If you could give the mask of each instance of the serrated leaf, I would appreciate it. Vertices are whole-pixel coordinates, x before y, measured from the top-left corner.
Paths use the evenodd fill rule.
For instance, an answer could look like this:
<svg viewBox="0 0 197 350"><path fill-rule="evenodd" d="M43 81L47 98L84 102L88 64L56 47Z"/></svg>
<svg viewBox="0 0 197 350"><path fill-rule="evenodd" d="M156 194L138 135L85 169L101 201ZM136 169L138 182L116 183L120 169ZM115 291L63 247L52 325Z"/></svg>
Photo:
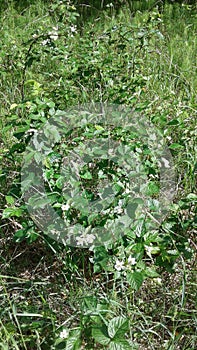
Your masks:
<svg viewBox="0 0 197 350"><path fill-rule="evenodd" d="M109 349L110 350L131 350L131 346L127 340L119 339L121 340L114 341L114 340L110 342Z"/></svg>
<svg viewBox="0 0 197 350"><path fill-rule="evenodd" d="M127 272L127 280L130 285L132 289L137 290L140 288L145 278L145 273L143 272L133 271L135 272Z"/></svg>
<svg viewBox="0 0 197 350"><path fill-rule="evenodd" d="M146 276L153 278L159 277L160 276L154 268L146 268L145 272L146 274Z"/></svg>
<svg viewBox="0 0 197 350"><path fill-rule="evenodd" d="M127 330L128 332L128 321L125 317L121 316L119 316L114 318L109 322L108 329L108 333L111 339L115 338L119 338L123 337L126 332Z"/></svg>
<svg viewBox="0 0 197 350"><path fill-rule="evenodd" d="M149 233L148 231L148 233L144 235L144 239L146 244L148 245L153 242L160 242L161 240L161 236L160 238L158 232L151 233L151 232Z"/></svg>
<svg viewBox="0 0 197 350"><path fill-rule="evenodd" d="M100 344L105 345L109 344L110 340L109 336L108 335L107 327L104 325L100 326L102 327L93 327L92 330L92 335L94 339L94 340Z"/></svg>
<svg viewBox="0 0 197 350"><path fill-rule="evenodd" d="M68 337L67 340L65 350L79 350L80 348L81 341L80 338L81 333L79 329L75 329L77 330L72 330L70 333L69 339Z"/></svg>

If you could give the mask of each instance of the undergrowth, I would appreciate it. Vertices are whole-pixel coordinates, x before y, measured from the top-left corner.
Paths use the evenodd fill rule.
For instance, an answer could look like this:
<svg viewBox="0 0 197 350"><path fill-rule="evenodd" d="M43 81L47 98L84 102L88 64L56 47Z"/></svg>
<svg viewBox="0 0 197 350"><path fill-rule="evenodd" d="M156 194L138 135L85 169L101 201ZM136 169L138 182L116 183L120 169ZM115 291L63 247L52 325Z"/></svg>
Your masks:
<svg viewBox="0 0 197 350"><path fill-rule="evenodd" d="M38 1L21 4L13 1L5 2L1 10L0 97L1 132L0 141L0 201L1 205L0 246L0 349L68 349L143 349L194 350L196 342L196 223L196 174L197 170L196 125L197 52L196 35L196 5L166 4L161 12L154 6L136 11L126 2L118 10L112 4L86 19L80 14L72 1ZM70 108L91 106L112 105L130 109L134 115L143 116L159 133L172 155L175 175L175 194L162 221L152 229L151 217L160 210L158 202L158 168L154 161L154 152L148 148L144 130L132 128L128 131L124 126L115 125L115 110L112 122L82 123L83 114L71 130L63 126L67 138L60 142L60 117ZM142 201L137 190L134 203L129 201L128 190L128 173L112 161L108 162L102 152L99 160L82 165L76 181L71 165L66 179L75 195L63 191L64 187L61 170L61 160L77 149L87 157L99 151L89 148L89 140L103 140L110 136L118 144L122 143L129 153L144 163L144 173L149 179L146 191L149 217L139 210ZM101 228L106 234L103 245L92 244L96 235L89 235L90 246L84 248L79 245L66 244L45 230L46 217L40 226L37 218L49 203L64 223L86 230L90 225L95 231ZM35 168L43 162L46 196L36 196L31 204L34 209L33 215L28 209L21 186L21 168L25 158L30 177L35 175ZM44 130L46 150L49 141L53 144L51 152L44 158L40 157L40 141L34 141L35 150L29 142L38 130ZM112 225L115 241L108 232L111 222L119 223L119 217L125 234L117 239L116 225ZM101 196L101 212L90 212L87 204ZM110 179L115 200L109 201L111 193L104 183ZM46 123L56 118L51 130ZM33 186L23 178L22 186ZM31 161L36 167L32 170L28 167ZM56 227L52 225L49 232L56 232ZM39 189L41 183L32 183Z"/></svg>

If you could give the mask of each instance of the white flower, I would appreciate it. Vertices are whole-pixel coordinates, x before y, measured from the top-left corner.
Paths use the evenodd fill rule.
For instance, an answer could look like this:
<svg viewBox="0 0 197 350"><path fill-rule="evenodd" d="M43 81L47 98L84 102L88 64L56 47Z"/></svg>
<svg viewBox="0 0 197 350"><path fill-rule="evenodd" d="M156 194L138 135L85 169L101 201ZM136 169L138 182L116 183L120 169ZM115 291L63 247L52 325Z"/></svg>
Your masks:
<svg viewBox="0 0 197 350"><path fill-rule="evenodd" d="M68 211L70 207L71 206L67 203L68 204L63 204L61 207L62 210L64 211Z"/></svg>
<svg viewBox="0 0 197 350"><path fill-rule="evenodd" d="M70 27L70 36L73 37L76 32L77 34L77 29L76 25L74 25Z"/></svg>
<svg viewBox="0 0 197 350"><path fill-rule="evenodd" d="M76 238L77 242L77 245L81 245L85 244L85 245L93 243L93 242L95 238L96 237L92 234L87 234L85 233L80 236Z"/></svg>
<svg viewBox="0 0 197 350"><path fill-rule="evenodd" d="M58 27L53 27L53 31L51 32L49 32L50 38L53 40L57 40L58 38Z"/></svg>
<svg viewBox="0 0 197 350"><path fill-rule="evenodd" d="M67 329L63 329L63 330L60 334L60 338L64 338L62 339L68 338L69 334L69 330Z"/></svg>
<svg viewBox="0 0 197 350"><path fill-rule="evenodd" d="M151 134L149 135L149 139L155 141L157 140L157 138L156 134L152 133L154 134Z"/></svg>
<svg viewBox="0 0 197 350"><path fill-rule="evenodd" d="M52 33L52 35L50 35L50 38L55 41L56 40L58 39L58 34Z"/></svg>
<svg viewBox="0 0 197 350"><path fill-rule="evenodd" d="M151 256L160 252L160 248L158 246L154 246L153 245L149 246L145 246L145 248L146 252L149 257L153 257Z"/></svg>
<svg viewBox="0 0 197 350"><path fill-rule="evenodd" d="M125 193L127 193L127 194L131 192L129 188L128 187L125 189Z"/></svg>
<svg viewBox="0 0 197 350"><path fill-rule="evenodd" d="M46 44L50 41L47 39L45 40L43 40L42 43L43 46L48 45Z"/></svg>
<svg viewBox="0 0 197 350"><path fill-rule="evenodd" d="M80 236L76 238L77 242L77 245L81 245L85 244L86 240L82 234L81 236Z"/></svg>
<svg viewBox="0 0 197 350"><path fill-rule="evenodd" d="M130 265L135 265L136 263L136 259L131 256L129 256L128 261L128 263L132 264Z"/></svg>
<svg viewBox="0 0 197 350"><path fill-rule="evenodd" d="M162 285L162 279L160 278L156 278L156 283L160 285Z"/></svg>
<svg viewBox="0 0 197 350"><path fill-rule="evenodd" d="M114 210L114 213L119 214L121 214L123 211L121 206L117 206Z"/></svg>
<svg viewBox="0 0 197 350"><path fill-rule="evenodd" d="M147 255L151 257L152 251L152 247L150 246L145 246L145 248Z"/></svg>
<svg viewBox="0 0 197 350"><path fill-rule="evenodd" d="M136 147L136 152L138 153L142 153L142 149L138 147Z"/></svg>
<svg viewBox="0 0 197 350"><path fill-rule="evenodd" d="M165 169L166 168L170 168L170 165L168 160L162 157L161 160L163 161Z"/></svg>
<svg viewBox="0 0 197 350"><path fill-rule="evenodd" d="M92 234L88 234L86 237L86 242L92 244L90 243L94 243L93 242L95 238L96 237Z"/></svg>
<svg viewBox="0 0 197 350"><path fill-rule="evenodd" d="M118 203L117 207L115 207L114 212L118 214L121 214L123 211L123 204L124 204L123 200L120 199Z"/></svg>
<svg viewBox="0 0 197 350"><path fill-rule="evenodd" d="M113 155L114 153L114 149L112 148L113 149L108 149L108 153L109 155Z"/></svg>
<svg viewBox="0 0 197 350"><path fill-rule="evenodd" d="M120 271L124 269L124 262L119 260L116 260L115 266L114 266L117 271Z"/></svg>
<svg viewBox="0 0 197 350"><path fill-rule="evenodd" d="M76 25L74 25L70 27L71 32L74 33L78 30L77 29Z"/></svg>

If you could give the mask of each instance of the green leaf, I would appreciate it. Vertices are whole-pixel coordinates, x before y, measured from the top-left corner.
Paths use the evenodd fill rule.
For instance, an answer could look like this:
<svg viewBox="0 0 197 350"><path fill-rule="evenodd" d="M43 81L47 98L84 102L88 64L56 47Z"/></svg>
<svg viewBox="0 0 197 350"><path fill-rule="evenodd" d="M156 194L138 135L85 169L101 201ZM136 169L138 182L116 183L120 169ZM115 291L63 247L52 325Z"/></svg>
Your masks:
<svg viewBox="0 0 197 350"><path fill-rule="evenodd" d="M75 208L79 210L80 210L81 214L84 215L89 215L89 203L88 199L85 198L81 196L77 196L77 194L73 199L72 203Z"/></svg>
<svg viewBox="0 0 197 350"><path fill-rule="evenodd" d="M190 201L197 201L197 195L194 193L189 193L186 198Z"/></svg>
<svg viewBox="0 0 197 350"><path fill-rule="evenodd" d="M61 136L57 127L53 125L49 124L51 125L46 125L46 127L44 129L44 134L49 140L54 142L55 143L59 142L61 140Z"/></svg>
<svg viewBox="0 0 197 350"><path fill-rule="evenodd" d="M96 124L95 127L95 129L100 131L104 131L104 128L101 126Z"/></svg>
<svg viewBox="0 0 197 350"><path fill-rule="evenodd" d="M111 339L115 338L119 338L123 337L128 330L128 321L125 317L121 316L119 316L114 318L109 322L108 329L108 333Z"/></svg>
<svg viewBox="0 0 197 350"><path fill-rule="evenodd" d="M10 110L11 110L15 109L18 105L15 103L14 103L10 105Z"/></svg>
<svg viewBox="0 0 197 350"><path fill-rule="evenodd" d="M155 278L160 276L156 271L154 268L146 268L145 272L147 277Z"/></svg>
<svg viewBox="0 0 197 350"><path fill-rule="evenodd" d="M127 280L130 285L132 289L137 290L140 288L145 278L145 274L144 272L140 272L134 271L136 272L127 272Z"/></svg>
<svg viewBox="0 0 197 350"><path fill-rule="evenodd" d="M105 345L109 344L110 340L109 335L108 337L107 327L104 325L100 326L102 327L93 327L92 330L92 336L94 339L94 340L100 344Z"/></svg>
<svg viewBox="0 0 197 350"><path fill-rule="evenodd" d="M30 244L38 239L39 235L39 234L34 231L34 228L32 228L28 230L27 233L27 240L29 244L30 242Z"/></svg>
<svg viewBox="0 0 197 350"><path fill-rule="evenodd" d="M25 229L21 229L17 231L16 231L13 238L14 242L19 243L23 241L27 236L27 230Z"/></svg>
<svg viewBox="0 0 197 350"><path fill-rule="evenodd" d="M151 256L152 255L158 254L160 251L160 247L158 246L145 245L145 250L146 248L147 255Z"/></svg>
<svg viewBox="0 0 197 350"><path fill-rule="evenodd" d="M8 196L10 195L6 196L5 195L6 203L10 205L14 204L15 200L13 196Z"/></svg>
<svg viewBox="0 0 197 350"><path fill-rule="evenodd" d="M15 207L11 207L13 208L6 208L3 210L2 219L4 219L9 218L14 216L19 217L21 217L23 213L23 209Z"/></svg>
<svg viewBox="0 0 197 350"><path fill-rule="evenodd" d="M146 195L150 196L158 194L160 189L159 188L159 187L155 182L151 181L148 185L148 187L146 191Z"/></svg>
<svg viewBox="0 0 197 350"><path fill-rule="evenodd" d="M40 200L37 196L37 194L35 197L31 196L33 197L29 199L28 204L28 205L32 206L33 209L37 209L39 208L44 209L44 207L50 203L51 203L51 200L50 199L45 197L46 198L41 198Z"/></svg>
<svg viewBox="0 0 197 350"><path fill-rule="evenodd" d="M0 345L1 349L4 350L9 350L8 346L4 343L1 342ZM13 341L13 345L16 345L14 343ZM7 326L6 327L7 329Z"/></svg>
<svg viewBox="0 0 197 350"><path fill-rule="evenodd" d="M67 338L67 340L65 350L79 350L80 348L81 343L80 336L81 334L80 329L75 329L70 332L69 338Z"/></svg>
<svg viewBox="0 0 197 350"><path fill-rule="evenodd" d="M107 199L113 196L114 194L113 187L111 186L107 186L109 187L104 188L102 192L101 190L101 196L103 199L107 198Z"/></svg>
<svg viewBox="0 0 197 350"><path fill-rule="evenodd" d="M37 183L36 179L36 175L34 173L30 172L27 177L26 175L25 178L21 181L21 185L23 189L23 191L26 191L31 187L33 186L31 185Z"/></svg>
<svg viewBox="0 0 197 350"><path fill-rule="evenodd" d="M65 177L63 176L59 176L57 180L56 179L56 184L57 188L62 189L64 187L65 183Z"/></svg>
<svg viewBox="0 0 197 350"><path fill-rule="evenodd" d="M99 246L94 248L94 273L98 273L99 272L103 269L106 269L109 258L109 256L108 252L105 248L104 246Z"/></svg>
<svg viewBox="0 0 197 350"><path fill-rule="evenodd" d="M138 206L138 204L136 203L129 202L126 208L126 211L128 215L131 219L135 219L135 212Z"/></svg>
<svg viewBox="0 0 197 350"><path fill-rule="evenodd" d="M66 340L60 340L62 341L57 340L57 342L55 344L55 350L65 350L66 346Z"/></svg>
<svg viewBox="0 0 197 350"><path fill-rule="evenodd" d="M25 125L27 126L19 127L13 135L19 140L29 128L29 125Z"/></svg>
<svg viewBox="0 0 197 350"><path fill-rule="evenodd" d="M152 232L154 233L148 232L144 235L144 240L146 245L150 245L151 242L159 242L161 241L161 237L159 236L158 232Z"/></svg>
<svg viewBox="0 0 197 350"><path fill-rule="evenodd" d="M55 103L52 101L50 101L45 104L50 108L54 108L55 107Z"/></svg>
<svg viewBox="0 0 197 350"><path fill-rule="evenodd" d="M142 198L138 197L137 197L133 199L133 203L142 204L144 204L144 200Z"/></svg>
<svg viewBox="0 0 197 350"><path fill-rule="evenodd" d="M88 171L87 170L84 174L80 174L80 176L82 179L91 180L92 178L92 174Z"/></svg>
<svg viewBox="0 0 197 350"><path fill-rule="evenodd" d="M121 339L114 341L114 340L110 342L109 349L110 350L130 350L132 349L131 346L128 341L123 339Z"/></svg>
<svg viewBox="0 0 197 350"><path fill-rule="evenodd" d="M185 147L182 145L177 143L173 143L168 147L173 150L174 149L179 149Z"/></svg>
<svg viewBox="0 0 197 350"><path fill-rule="evenodd" d="M173 125L171 126L177 125L181 124L180 123L178 119L173 119L166 124L168 125Z"/></svg>

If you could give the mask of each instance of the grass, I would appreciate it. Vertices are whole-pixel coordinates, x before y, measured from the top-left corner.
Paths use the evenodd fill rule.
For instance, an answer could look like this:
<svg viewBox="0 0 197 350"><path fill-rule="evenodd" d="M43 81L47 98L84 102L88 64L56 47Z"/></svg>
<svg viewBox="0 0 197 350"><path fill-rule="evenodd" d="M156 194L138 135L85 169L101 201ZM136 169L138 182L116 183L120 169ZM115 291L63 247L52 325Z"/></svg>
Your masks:
<svg viewBox="0 0 197 350"><path fill-rule="evenodd" d="M41 350L68 349L59 335L65 328L76 342L79 331L81 343L71 344L69 349L105 349L110 348L94 340L92 334L94 326L101 323L103 327L116 317L121 316L130 322L126 334L126 340L130 341L130 349L195 350L196 342L196 236L196 210L195 206L196 174L196 90L197 86L196 61L197 52L196 35L196 10L186 6L166 5L163 14L159 15L155 8L151 11L138 11L132 19L128 8L124 7L119 13L105 12L96 19L84 22L83 30L75 32L75 11L71 8L55 8L47 3L40 1L19 9L11 1L1 14L1 48L0 61L1 75L0 112L1 118L0 159L2 167L0 171L0 194L1 212L10 205L8 196L14 197L16 207L21 205L18 187L22 154L9 153L10 148L18 144L15 135L18 121L24 126L29 117L28 102L32 103L35 115L46 108L36 104L36 100L53 100L57 107L63 110L72 105L97 101L125 104L138 109L159 128L168 145L179 145L171 149L177 173L177 193L163 226L172 233L175 244L181 246L183 237L187 238L188 260L182 253L175 262L173 273L161 266L159 277L146 279L139 290L133 290L123 278L115 278L114 271L102 269L94 271L93 254L90 250L62 246L37 230L38 239L30 243L26 240L16 243L13 239L15 232L22 228L24 221L19 217L2 218L0 232L0 349ZM51 46L44 43L59 20L59 38ZM145 256L145 263L150 264L150 260ZM27 216L28 225L33 224Z"/></svg>

